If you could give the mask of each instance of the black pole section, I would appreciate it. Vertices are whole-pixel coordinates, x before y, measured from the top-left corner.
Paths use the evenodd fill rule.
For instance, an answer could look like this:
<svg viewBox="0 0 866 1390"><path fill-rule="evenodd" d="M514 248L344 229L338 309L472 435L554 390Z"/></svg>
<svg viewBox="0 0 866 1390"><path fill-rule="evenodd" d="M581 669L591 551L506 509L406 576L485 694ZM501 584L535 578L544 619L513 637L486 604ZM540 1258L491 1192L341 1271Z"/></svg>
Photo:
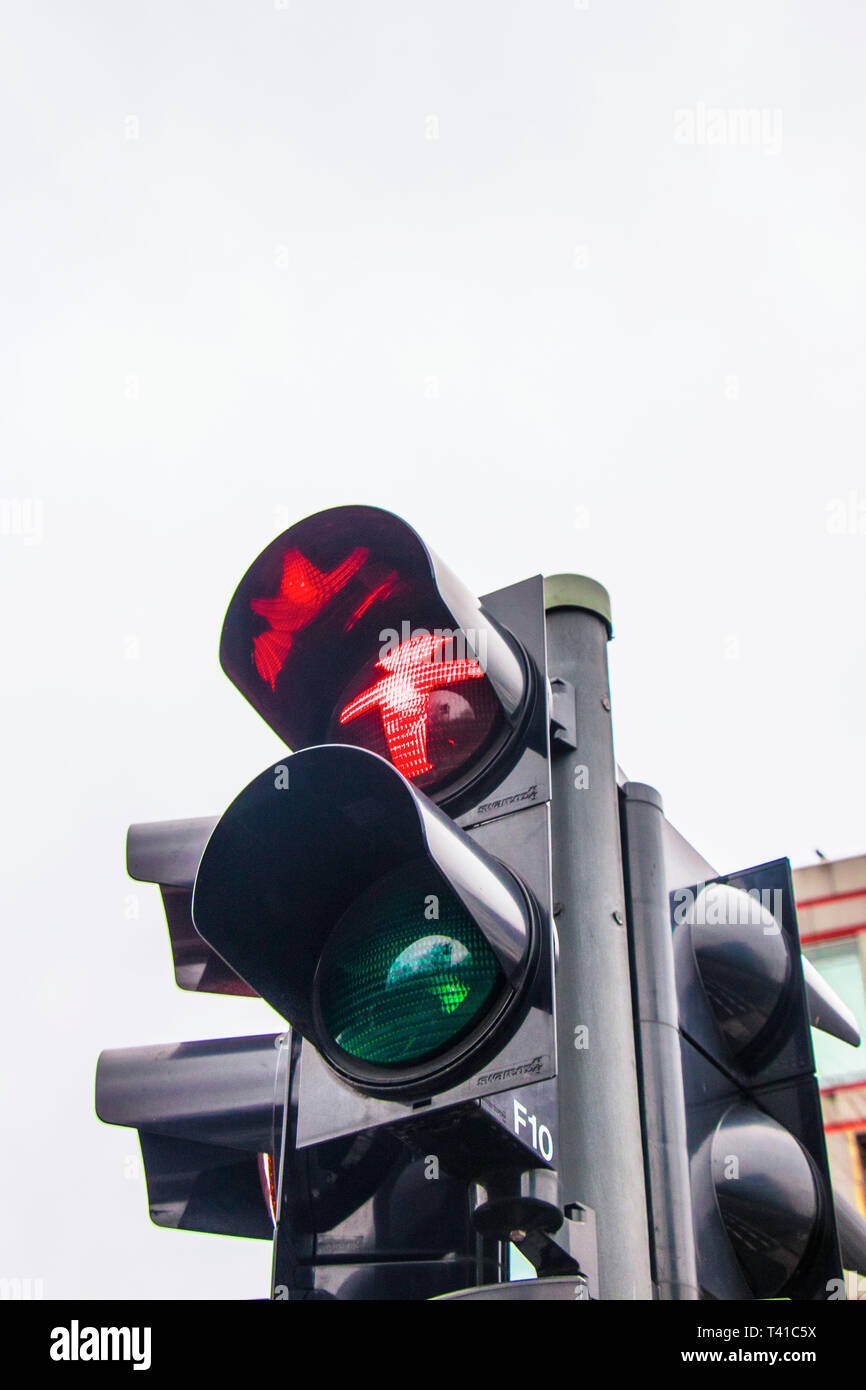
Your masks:
<svg viewBox="0 0 866 1390"><path fill-rule="evenodd" d="M611 633L609 595L595 581L569 574L545 580L549 675L554 693L552 840L554 912L560 944L556 979L561 1188L564 1206L582 1202L596 1211L599 1282L601 1299L652 1299L645 1186L638 1095L615 762L613 748L606 646ZM577 710L572 730L569 713Z"/></svg>
<svg viewBox="0 0 866 1390"><path fill-rule="evenodd" d="M699 1296L691 1199L677 1000L663 833L664 823L662 798L654 788L629 781L622 789L622 819L640 1090L642 1110L653 1280L659 1300L697 1300Z"/></svg>

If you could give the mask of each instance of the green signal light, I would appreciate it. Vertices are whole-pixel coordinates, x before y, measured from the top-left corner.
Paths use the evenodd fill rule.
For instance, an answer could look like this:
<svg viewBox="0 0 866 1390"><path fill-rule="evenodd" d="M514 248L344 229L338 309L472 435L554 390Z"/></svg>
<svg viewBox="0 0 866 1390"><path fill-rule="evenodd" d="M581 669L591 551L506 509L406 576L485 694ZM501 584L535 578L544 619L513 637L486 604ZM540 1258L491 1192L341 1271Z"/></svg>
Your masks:
<svg viewBox="0 0 866 1390"><path fill-rule="evenodd" d="M451 979L435 986L436 991L446 1012L451 1013L461 1004L468 994L468 987L459 981Z"/></svg>
<svg viewBox="0 0 866 1390"><path fill-rule="evenodd" d="M411 982L418 983L427 977L431 988L447 1013L453 1012L469 994L469 986L451 971L451 967L471 967L468 949L459 941L439 935L422 938L403 951L389 970L385 983L385 989L398 988Z"/></svg>
<svg viewBox="0 0 866 1390"><path fill-rule="evenodd" d="M340 922L323 955L318 978L321 1013L328 1032L343 1051L368 1064L396 1067L414 1063L448 1049L476 1024L504 984L499 964L491 947L455 894L440 883L434 898L436 910L435 926L429 919L429 866L416 864L387 877L357 901Z"/></svg>

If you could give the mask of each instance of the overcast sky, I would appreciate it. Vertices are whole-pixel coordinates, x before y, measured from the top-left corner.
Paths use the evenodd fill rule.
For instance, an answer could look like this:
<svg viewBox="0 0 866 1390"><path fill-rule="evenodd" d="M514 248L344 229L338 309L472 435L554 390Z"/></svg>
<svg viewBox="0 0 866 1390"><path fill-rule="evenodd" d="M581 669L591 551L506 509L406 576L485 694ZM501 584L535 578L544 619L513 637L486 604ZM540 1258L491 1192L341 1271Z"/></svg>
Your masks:
<svg viewBox="0 0 866 1390"><path fill-rule="evenodd" d="M476 593L540 572L589 573L611 591L615 637L610 649L616 754L631 778L658 786L670 818L723 873L786 854L796 865L866 850L863 820L866 284L866 10L845 1L435 0L163 0L54 3L6 6L0 57L3 159L3 469L0 547L6 681L2 865L6 973L0 1190L6 1206L0 1276L41 1279L46 1297L253 1297L267 1294L270 1246L151 1227L134 1132L102 1126L93 1115L93 1073L101 1048L280 1029L264 1003L184 994L175 988L159 892L126 879L123 840L129 822L218 813L281 747L220 672L217 655L221 619L236 582L260 549L291 521L340 502L372 502L405 516Z"/></svg>

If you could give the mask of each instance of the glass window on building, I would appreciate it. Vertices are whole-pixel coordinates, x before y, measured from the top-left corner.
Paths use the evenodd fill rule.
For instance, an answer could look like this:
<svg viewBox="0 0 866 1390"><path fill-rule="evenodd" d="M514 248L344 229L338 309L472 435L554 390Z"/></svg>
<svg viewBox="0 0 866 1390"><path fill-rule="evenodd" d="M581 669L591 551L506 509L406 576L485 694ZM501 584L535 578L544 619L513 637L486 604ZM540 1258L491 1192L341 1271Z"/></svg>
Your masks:
<svg viewBox="0 0 866 1390"><path fill-rule="evenodd" d="M835 992L849 1007L857 1019L863 1041L858 1049L813 1028L812 1036L819 1082L822 1086L866 1079L866 988L857 934L808 948L804 953Z"/></svg>

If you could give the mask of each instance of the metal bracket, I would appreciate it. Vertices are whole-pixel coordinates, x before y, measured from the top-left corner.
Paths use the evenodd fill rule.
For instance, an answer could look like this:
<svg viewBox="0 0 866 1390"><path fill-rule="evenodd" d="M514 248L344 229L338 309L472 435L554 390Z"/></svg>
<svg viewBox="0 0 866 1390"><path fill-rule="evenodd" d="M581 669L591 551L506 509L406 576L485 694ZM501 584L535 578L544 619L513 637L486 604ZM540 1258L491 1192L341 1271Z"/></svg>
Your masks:
<svg viewBox="0 0 866 1390"><path fill-rule="evenodd" d="M576 721L576 696L574 686L569 682L561 678L551 678L550 683L551 699L550 703L551 721L552 750L574 750L577 746Z"/></svg>
<svg viewBox="0 0 866 1390"><path fill-rule="evenodd" d="M540 1278L578 1273L586 1280L588 1299L599 1298L597 1242L595 1212L581 1203L571 1203L565 1209L566 1218L558 1230L552 1234L539 1231L529 1232L523 1240L514 1242L520 1251L534 1266Z"/></svg>

